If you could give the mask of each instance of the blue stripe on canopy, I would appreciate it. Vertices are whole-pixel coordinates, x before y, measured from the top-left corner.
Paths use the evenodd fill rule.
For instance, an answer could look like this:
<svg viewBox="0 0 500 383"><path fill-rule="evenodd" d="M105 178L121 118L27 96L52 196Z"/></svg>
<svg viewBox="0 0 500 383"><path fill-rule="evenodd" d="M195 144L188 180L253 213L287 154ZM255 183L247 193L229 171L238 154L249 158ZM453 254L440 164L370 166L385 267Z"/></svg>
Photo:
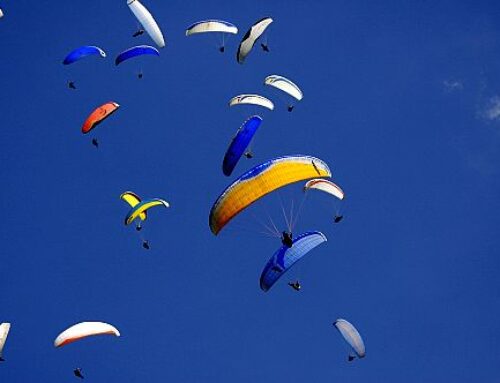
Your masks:
<svg viewBox="0 0 500 383"><path fill-rule="evenodd" d="M322 243L328 241L325 235L318 231L314 231L301 234L293 240L293 246L290 248L283 246L275 252L264 268L260 278L260 286L263 291L267 291L297 262L301 259L313 249Z"/></svg>
<svg viewBox="0 0 500 383"><path fill-rule="evenodd" d="M118 65L124 61L138 56L145 55L151 55L160 56L159 51L155 48L151 46L145 45L138 45L140 46L135 46L126 50L122 52L116 57L115 61L115 65Z"/></svg>
<svg viewBox="0 0 500 383"><path fill-rule="evenodd" d="M246 120L242 126L238 130L231 142L224 157L223 164L223 172L226 176L230 176L241 157L244 153L262 122L262 118L256 115Z"/></svg>

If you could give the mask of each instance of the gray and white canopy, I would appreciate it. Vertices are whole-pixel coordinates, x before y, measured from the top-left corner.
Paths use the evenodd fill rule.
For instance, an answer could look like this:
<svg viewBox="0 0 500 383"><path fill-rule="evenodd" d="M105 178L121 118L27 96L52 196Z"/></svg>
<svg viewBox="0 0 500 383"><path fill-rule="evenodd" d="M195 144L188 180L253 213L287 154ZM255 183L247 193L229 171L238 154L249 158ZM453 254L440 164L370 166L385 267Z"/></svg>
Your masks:
<svg viewBox="0 0 500 383"><path fill-rule="evenodd" d="M273 19L269 17L266 17L254 23L244 36L239 46L237 53L237 59L238 63L243 64L246 58L252 49L255 43L261 36L265 32L267 28L273 21Z"/></svg>

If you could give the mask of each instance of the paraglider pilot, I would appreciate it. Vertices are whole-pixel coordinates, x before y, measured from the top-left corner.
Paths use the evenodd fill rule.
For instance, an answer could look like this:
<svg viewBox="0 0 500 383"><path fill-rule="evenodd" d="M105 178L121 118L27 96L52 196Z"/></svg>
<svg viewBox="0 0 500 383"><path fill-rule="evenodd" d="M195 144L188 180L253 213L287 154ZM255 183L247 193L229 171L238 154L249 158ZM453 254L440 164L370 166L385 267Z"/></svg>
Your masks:
<svg viewBox="0 0 500 383"><path fill-rule="evenodd" d="M137 37L141 35L145 32L143 29L140 29L136 31L133 35L133 37Z"/></svg>
<svg viewBox="0 0 500 383"><path fill-rule="evenodd" d="M142 244L143 248L147 249L148 251L150 248L149 242L148 240L144 240Z"/></svg>
<svg viewBox="0 0 500 383"><path fill-rule="evenodd" d="M97 149L99 145L99 144L97 139L95 138L93 138L92 141L92 145L94 145Z"/></svg>
<svg viewBox="0 0 500 383"><path fill-rule="evenodd" d="M300 291L301 287L301 285L299 281L298 280L294 282L289 282L288 285L296 291Z"/></svg>
<svg viewBox="0 0 500 383"><path fill-rule="evenodd" d="M334 219L334 223L338 223L343 219L343 215L335 215Z"/></svg>
<svg viewBox="0 0 500 383"><path fill-rule="evenodd" d="M75 368L73 372L76 377L83 379L84 377L82 373L82 369L80 368Z"/></svg>
<svg viewBox="0 0 500 383"><path fill-rule="evenodd" d="M270 52L269 48L267 44L261 43L261 49L262 47L263 51L268 52Z"/></svg>
<svg viewBox="0 0 500 383"><path fill-rule="evenodd" d="M288 231L283 231L282 234L282 244L287 247L290 248L292 248L293 244L292 233Z"/></svg>

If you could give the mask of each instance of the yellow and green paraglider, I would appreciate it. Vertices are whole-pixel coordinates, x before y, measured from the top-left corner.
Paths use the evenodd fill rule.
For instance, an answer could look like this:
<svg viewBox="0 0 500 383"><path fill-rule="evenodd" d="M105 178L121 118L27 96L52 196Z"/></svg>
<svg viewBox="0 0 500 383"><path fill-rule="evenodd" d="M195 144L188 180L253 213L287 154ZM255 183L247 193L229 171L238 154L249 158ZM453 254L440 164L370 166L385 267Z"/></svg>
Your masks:
<svg viewBox="0 0 500 383"><path fill-rule="evenodd" d="M143 200L135 193L131 191L127 191L122 193L120 197L121 199L129 204L131 208L127 214L124 221L125 225L129 225L136 220L140 220L136 225L136 231L141 231L142 227L141 222L146 220L148 216L148 210L156 206L163 206L167 208L171 205L163 199L155 198ZM142 247L148 250L150 249L150 245L148 240L144 238L141 233Z"/></svg>
<svg viewBox="0 0 500 383"><path fill-rule="evenodd" d="M169 203L162 199L156 198L152 198L154 199L149 199L141 201L133 206L128 213L125 218L125 225L131 224L135 219L140 218L141 215L146 213L150 208L157 206L163 206L167 208L170 206Z"/></svg>

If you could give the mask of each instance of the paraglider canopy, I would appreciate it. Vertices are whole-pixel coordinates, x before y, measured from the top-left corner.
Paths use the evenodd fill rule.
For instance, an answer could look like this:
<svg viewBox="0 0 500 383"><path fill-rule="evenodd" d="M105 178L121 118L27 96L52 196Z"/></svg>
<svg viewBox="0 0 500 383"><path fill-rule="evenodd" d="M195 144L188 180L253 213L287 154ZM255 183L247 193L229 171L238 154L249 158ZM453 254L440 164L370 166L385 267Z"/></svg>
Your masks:
<svg viewBox="0 0 500 383"><path fill-rule="evenodd" d="M68 65L73 63L85 57L95 55L105 58L106 54L102 49L96 46L83 46L74 50L67 55L63 61L63 65Z"/></svg>
<svg viewBox="0 0 500 383"><path fill-rule="evenodd" d="M260 95L256 94L241 94L232 98L229 102L230 107L237 105L242 105L247 104L260 106L272 110L274 109L274 105L272 101Z"/></svg>
<svg viewBox="0 0 500 383"><path fill-rule="evenodd" d="M339 186L332 182L328 180L322 179L312 179L307 182L304 186L304 191L312 189L319 190L336 197L341 200L343 200L345 195L343 191Z"/></svg>
<svg viewBox="0 0 500 383"><path fill-rule="evenodd" d="M115 102L107 102L97 108L88 116L81 129L84 134L88 133L117 110L120 105Z"/></svg>
<svg viewBox="0 0 500 383"><path fill-rule="evenodd" d="M165 47L165 41L162 33L157 23L149 11L138 0L127 0L127 4L132 12L145 30L159 48Z"/></svg>
<svg viewBox="0 0 500 383"><path fill-rule="evenodd" d="M256 166L239 177L230 185L225 189L212 206L209 217L209 225L212 232L217 235L223 227L227 225L235 216L262 197L280 188L295 182L301 181L319 176L324 177L331 177L331 173L326 163L314 157L301 155L293 155L280 157L270 160Z"/></svg>
<svg viewBox="0 0 500 383"><path fill-rule="evenodd" d="M339 332L347 343L352 349L355 353L357 357L361 358L365 357L366 353L365 346L363 340L361 336L357 330L351 323L344 319L337 319L333 324L334 326ZM351 358L348 359L352 360Z"/></svg>
<svg viewBox="0 0 500 383"><path fill-rule="evenodd" d="M0 324L0 361L3 361L3 350L10 330L11 324L6 322L7 323L4 323Z"/></svg>
<svg viewBox="0 0 500 383"><path fill-rule="evenodd" d="M121 199L129 204L132 208L139 204L141 202L141 198L135 193L131 191L126 191L120 195L120 199ZM145 211L139 214L139 218L144 221L147 217L147 211Z"/></svg>
<svg viewBox="0 0 500 383"><path fill-rule="evenodd" d="M255 115L246 120L242 126L238 130L231 142L227 150L223 160L223 166L222 166L224 175L230 176L242 155L251 156L251 153L245 152L262 122L262 118Z"/></svg>
<svg viewBox="0 0 500 383"><path fill-rule="evenodd" d="M155 48L151 46L147 45L138 45L140 46L135 46L128 49L122 52L116 57L115 61L115 65L118 65L123 62L132 58L139 56L145 55L149 55L160 56L159 51Z"/></svg>
<svg viewBox="0 0 500 383"><path fill-rule="evenodd" d="M261 36L265 31L269 25L273 22L273 19L269 17L265 17L253 24L244 36L240 43L237 53L237 59L238 63L243 64L246 58L251 51L255 43Z"/></svg>
<svg viewBox="0 0 500 383"><path fill-rule="evenodd" d="M166 208L170 207L169 203L162 199L156 198L144 200L139 203L133 207L132 207L125 218L125 225L128 225L134 221L138 217L143 213L144 213L151 208L157 206L163 206Z"/></svg>
<svg viewBox="0 0 500 383"><path fill-rule="evenodd" d="M299 101L303 98L303 94L299 87L293 82L287 78L279 75L270 75L264 79L264 84L278 89L288 94L294 98Z"/></svg>
<svg viewBox="0 0 500 383"><path fill-rule="evenodd" d="M107 323L101 322L81 322L70 327L58 335L54 342L54 347L59 347L64 346L71 343L87 337L99 335L112 335L118 337L120 336L120 332L113 326Z"/></svg>
<svg viewBox="0 0 500 383"><path fill-rule="evenodd" d="M217 32L221 33L238 34L238 28L233 24L229 22L221 20L204 20L191 24L186 30L186 36L202 33L212 33Z"/></svg>

